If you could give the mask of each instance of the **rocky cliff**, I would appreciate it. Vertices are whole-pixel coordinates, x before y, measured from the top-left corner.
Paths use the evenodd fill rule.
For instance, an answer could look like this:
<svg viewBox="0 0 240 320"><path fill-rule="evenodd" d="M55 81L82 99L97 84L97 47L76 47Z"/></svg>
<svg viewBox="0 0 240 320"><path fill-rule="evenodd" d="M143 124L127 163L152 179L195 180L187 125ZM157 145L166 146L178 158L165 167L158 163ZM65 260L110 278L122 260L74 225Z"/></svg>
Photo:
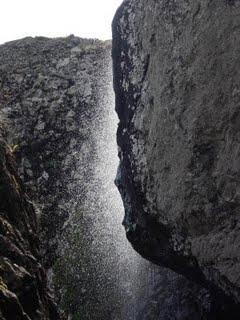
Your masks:
<svg viewBox="0 0 240 320"><path fill-rule="evenodd" d="M117 177L117 183L125 204L125 216L124 223L128 239L139 253L156 264L170 268L209 289L216 299L223 299L218 318L239 319L240 285L239 279L240 263L240 254L239 241L240 236L239 195L240 156L239 149L239 96L240 12L239 1L200 0L202 1L132 0L123 2L113 21L113 45L114 85L116 96L116 107L120 120L117 137L119 148L120 165Z"/></svg>
<svg viewBox="0 0 240 320"><path fill-rule="evenodd" d="M17 173L17 169L14 156L14 148L8 147L1 134L0 145L0 320L11 320L15 319L22 320L28 320L32 319L41 320L51 319L55 320L60 319L55 306L47 288L47 280L46 273L41 263L41 258L39 252L39 246L38 229L35 209L25 192L22 182Z"/></svg>

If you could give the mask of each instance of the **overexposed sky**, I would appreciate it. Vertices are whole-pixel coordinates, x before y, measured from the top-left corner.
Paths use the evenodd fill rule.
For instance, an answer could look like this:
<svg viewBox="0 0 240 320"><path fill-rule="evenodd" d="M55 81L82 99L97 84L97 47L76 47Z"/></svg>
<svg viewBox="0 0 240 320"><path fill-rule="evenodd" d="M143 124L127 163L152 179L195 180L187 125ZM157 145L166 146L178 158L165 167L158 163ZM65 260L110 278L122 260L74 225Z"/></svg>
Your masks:
<svg viewBox="0 0 240 320"><path fill-rule="evenodd" d="M29 36L41 36L52 37L67 36L71 34L86 38L97 38L105 40L111 38L111 22L115 12L118 7L122 2L122 0L2 0L0 8L1 12L0 23L0 43L1 43Z"/></svg>

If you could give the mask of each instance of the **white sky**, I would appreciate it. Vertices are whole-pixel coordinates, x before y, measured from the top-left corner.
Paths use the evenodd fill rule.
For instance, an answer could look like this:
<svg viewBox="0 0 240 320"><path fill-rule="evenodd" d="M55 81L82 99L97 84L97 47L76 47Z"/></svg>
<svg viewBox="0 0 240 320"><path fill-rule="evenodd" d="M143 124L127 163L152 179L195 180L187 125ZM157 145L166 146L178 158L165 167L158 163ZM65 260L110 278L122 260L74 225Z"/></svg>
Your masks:
<svg viewBox="0 0 240 320"><path fill-rule="evenodd" d="M41 36L52 37L67 36L71 34L86 38L97 38L105 40L111 38L111 22L117 8L122 2L122 0L0 0L0 8L1 12L0 23L0 43L17 39L29 36Z"/></svg>

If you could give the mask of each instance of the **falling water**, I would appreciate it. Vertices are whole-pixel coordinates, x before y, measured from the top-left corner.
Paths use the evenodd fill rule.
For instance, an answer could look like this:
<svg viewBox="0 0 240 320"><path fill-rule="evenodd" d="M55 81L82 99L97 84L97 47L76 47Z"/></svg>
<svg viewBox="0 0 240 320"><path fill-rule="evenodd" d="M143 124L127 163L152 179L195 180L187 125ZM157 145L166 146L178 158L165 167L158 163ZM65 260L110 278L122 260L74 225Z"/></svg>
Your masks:
<svg viewBox="0 0 240 320"><path fill-rule="evenodd" d="M103 102L105 114L100 120L99 127L99 135L96 137L98 160L95 174L101 186L101 192L100 196L102 204L102 213L104 212L106 222L105 226L101 224L101 217L97 222L95 227L100 241L103 236L106 242L105 250L112 255L112 260L108 261L110 265L103 269L103 271L108 269L118 275L118 281L115 285L116 295L121 299L122 309L120 314L113 319L135 319L137 312L137 301L140 297L141 291L145 291L144 284L144 277L147 263L134 251L128 242L122 224L124 213L123 205L118 191L114 184L118 163L116 137L116 133L118 121L114 106L114 95L112 81L112 70L110 66L106 74L108 86L107 92L100 92L103 96Z"/></svg>
<svg viewBox="0 0 240 320"><path fill-rule="evenodd" d="M60 258L55 267L55 281L58 285L61 298L61 305L70 314L74 315L73 319L95 320L99 319L120 320L136 320L139 301L146 294L148 277L147 272L149 265L135 252L127 241L122 223L124 212L121 198L114 184L118 163L116 139L116 133L118 121L114 106L114 95L112 81L112 67L110 53L104 57L101 68L97 71L96 78L98 85L98 91L90 93L97 97L95 109L87 142L77 145L67 161L71 163L72 171L70 175L63 177L67 183L70 196L68 200L68 206L70 214L69 218L64 225L64 230L59 241L59 252ZM89 91L95 89L89 87Z"/></svg>

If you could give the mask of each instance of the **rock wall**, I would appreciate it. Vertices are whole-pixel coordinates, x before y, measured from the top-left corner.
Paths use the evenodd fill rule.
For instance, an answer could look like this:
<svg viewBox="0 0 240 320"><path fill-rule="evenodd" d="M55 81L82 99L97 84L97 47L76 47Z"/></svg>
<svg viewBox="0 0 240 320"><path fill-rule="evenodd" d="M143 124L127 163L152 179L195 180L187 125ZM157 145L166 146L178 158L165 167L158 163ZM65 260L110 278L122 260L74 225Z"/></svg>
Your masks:
<svg viewBox="0 0 240 320"><path fill-rule="evenodd" d="M41 258L39 252L39 246L38 229L35 209L25 192L22 182L17 173L17 169L14 154L14 148L8 147L1 134L0 145L0 320L11 320L15 319L22 320L28 320L32 319L41 320L51 319L55 320L60 319L47 286L47 280L46 273L41 263Z"/></svg>
<svg viewBox="0 0 240 320"><path fill-rule="evenodd" d="M94 180L99 147L97 141L101 132L100 125L108 115L108 111L104 109L108 96L107 92L112 80L107 77L109 70L111 76L111 43L94 40L86 40L71 36L64 39L28 38L8 43L0 47L0 92L1 115L8 124L8 143L14 146L20 174L28 192L38 208L41 233L41 252L45 268L48 270L48 279L55 292L61 309L78 319L79 315L85 319L107 318L114 309L107 303L116 297L112 284L117 274L106 270L103 274L103 266L112 258L106 248L106 252L100 252L94 225L100 204L99 194L102 186ZM106 217L102 216L103 224ZM104 291L108 285L109 290ZM116 303L116 309L120 308Z"/></svg>
<svg viewBox="0 0 240 320"><path fill-rule="evenodd" d="M91 177L92 173L86 163L91 161L96 145L89 136L93 136L94 122L97 127L98 115L96 110L99 105L98 99L101 85L104 91L104 84L100 83L110 59L105 58L110 50L110 45L96 40L85 40L71 36L64 39L28 38L8 43L0 47L0 81L1 91L0 96L1 116L9 125L8 143L15 146L15 151L19 165L19 172L30 196L34 200L41 212L42 239L41 239L43 255L45 259L45 266L49 268L55 258L59 233L64 223L69 217L69 213L77 203L72 195L80 194L83 199L87 192L83 185L85 181ZM81 163L81 174L74 176L77 172L73 169Z"/></svg>
<svg viewBox="0 0 240 320"><path fill-rule="evenodd" d="M117 183L125 204L125 216L124 223L128 239L139 253L156 264L170 268L181 274L210 289L211 293L219 297L214 300L223 299L222 310L219 305L219 317L238 318L240 313L237 305L240 299L240 288L239 275L240 267L239 228L240 224L239 205L239 100L240 8L240 1L225 1L211 0L191 1L183 0L177 1L132 0L123 2L113 21L113 48L114 82L116 97L116 107L120 120L117 138L119 147L120 166L117 177Z"/></svg>

